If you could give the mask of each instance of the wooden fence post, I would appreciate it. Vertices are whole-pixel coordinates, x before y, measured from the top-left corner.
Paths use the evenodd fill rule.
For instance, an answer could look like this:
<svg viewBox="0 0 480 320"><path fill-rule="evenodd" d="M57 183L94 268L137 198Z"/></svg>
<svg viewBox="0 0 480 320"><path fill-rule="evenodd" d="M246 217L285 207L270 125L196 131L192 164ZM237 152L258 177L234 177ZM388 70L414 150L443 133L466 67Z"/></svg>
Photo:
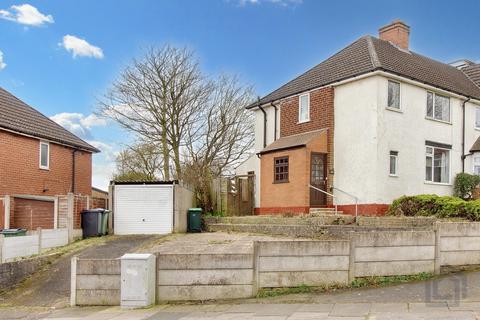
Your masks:
<svg viewBox="0 0 480 320"><path fill-rule="evenodd" d="M4 225L5 229L9 229L10 227L10 214L11 202L11 198L9 195L5 195L4 198L3 203L4 201Z"/></svg>
<svg viewBox="0 0 480 320"><path fill-rule="evenodd" d="M70 306L73 307L76 305L76 283L77 265L78 256L73 256L71 260L71 280L70 299Z"/></svg>
<svg viewBox="0 0 480 320"><path fill-rule="evenodd" d="M38 240L38 254L40 254L42 250L42 228L40 227L37 228Z"/></svg>
<svg viewBox="0 0 480 320"><path fill-rule="evenodd" d="M74 222L74 194L72 193L68 193L67 196L67 221L68 237L68 241L70 244L73 240Z"/></svg>
<svg viewBox="0 0 480 320"><path fill-rule="evenodd" d="M4 258L4 235L2 234L0 234L0 263L3 263L5 259Z"/></svg>

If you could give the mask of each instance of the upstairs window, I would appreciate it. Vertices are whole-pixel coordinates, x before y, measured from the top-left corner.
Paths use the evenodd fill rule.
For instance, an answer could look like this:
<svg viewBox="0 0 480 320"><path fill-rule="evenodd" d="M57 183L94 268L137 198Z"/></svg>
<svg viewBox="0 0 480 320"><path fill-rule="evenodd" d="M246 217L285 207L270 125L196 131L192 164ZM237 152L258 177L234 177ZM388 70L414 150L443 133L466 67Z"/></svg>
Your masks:
<svg viewBox="0 0 480 320"><path fill-rule="evenodd" d="M274 183L283 183L288 182L289 176L289 159L287 155L286 157L282 157L274 158Z"/></svg>
<svg viewBox="0 0 480 320"><path fill-rule="evenodd" d="M475 110L475 128L480 130L480 109L478 106Z"/></svg>
<svg viewBox="0 0 480 320"><path fill-rule="evenodd" d="M40 142L40 148L39 167L42 169L49 169L49 143L45 142Z"/></svg>
<svg viewBox="0 0 480 320"><path fill-rule="evenodd" d="M390 151L390 164L389 175L392 176L397 176L398 174L398 152L396 151Z"/></svg>
<svg viewBox="0 0 480 320"><path fill-rule="evenodd" d="M400 110L400 83L393 81L389 80L388 83L388 100L387 107L389 108L396 109Z"/></svg>
<svg viewBox="0 0 480 320"><path fill-rule="evenodd" d="M450 150L442 148L426 145L426 173L425 180L429 182L442 183L449 183L450 179Z"/></svg>
<svg viewBox="0 0 480 320"><path fill-rule="evenodd" d="M299 98L299 117L298 121L299 123L306 122L310 120L310 97L309 93L298 96L300 97Z"/></svg>
<svg viewBox="0 0 480 320"><path fill-rule="evenodd" d="M427 109L426 116L432 119L441 121L450 122L450 100L448 97L436 94L432 92L427 92Z"/></svg>

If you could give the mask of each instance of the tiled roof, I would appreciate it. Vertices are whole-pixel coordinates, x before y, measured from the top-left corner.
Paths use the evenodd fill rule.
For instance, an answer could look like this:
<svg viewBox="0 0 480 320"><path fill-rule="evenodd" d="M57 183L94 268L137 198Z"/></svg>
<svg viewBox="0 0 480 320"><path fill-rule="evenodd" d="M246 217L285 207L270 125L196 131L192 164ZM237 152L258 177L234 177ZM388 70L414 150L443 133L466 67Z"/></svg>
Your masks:
<svg viewBox="0 0 480 320"><path fill-rule="evenodd" d="M273 142L267 146L262 150L258 153L262 154L274 151L277 151L297 147L301 147L305 146L313 139L317 137L322 133L327 131L329 129L322 129L318 130L312 131L305 133L288 136L282 137Z"/></svg>
<svg viewBox="0 0 480 320"><path fill-rule="evenodd" d="M76 136L55 122L0 87L0 129L7 129L7 130L36 137L42 139L44 139L93 152L99 152L101 151Z"/></svg>
<svg viewBox="0 0 480 320"><path fill-rule="evenodd" d="M382 70L437 87L455 93L473 98L480 99L480 88L476 85L460 70L452 66L423 56L413 52L401 49L389 42L372 36L364 36L321 63L252 104L248 108L267 103L332 83L378 70Z"/></svg>
<svg viewBox="0 0 480 320"><path fill-rule="evenodd" d="M461 69L470 79L472 81L478 86L480 86L480 64L475 64L473 63Z"/></svg>

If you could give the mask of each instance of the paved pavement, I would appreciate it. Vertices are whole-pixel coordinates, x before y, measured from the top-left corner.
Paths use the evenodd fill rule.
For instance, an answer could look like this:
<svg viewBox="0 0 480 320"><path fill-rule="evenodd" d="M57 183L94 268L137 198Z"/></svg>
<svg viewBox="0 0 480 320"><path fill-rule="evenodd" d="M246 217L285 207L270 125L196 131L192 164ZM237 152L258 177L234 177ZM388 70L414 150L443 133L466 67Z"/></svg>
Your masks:
<svg viewBox="0 0 480 320"><path fill-rule="evenodd" d="M233 320L237 319L256 320L357 320L403 319L407 320L426 319L452 319L471 320L480 319L480 302L469 302L460 304L438 303L433 304L417 303L347 303L325 304L250 304L228 305L224 304L200 305L157 306L149 309L133 310L123 310L119 307L107 307L69 308L56 311L9 309L0 309L0 319L37 319L78 320L82 319L95 320L141 320L145 319L154 320L191 320L198 319Z"/></svg>

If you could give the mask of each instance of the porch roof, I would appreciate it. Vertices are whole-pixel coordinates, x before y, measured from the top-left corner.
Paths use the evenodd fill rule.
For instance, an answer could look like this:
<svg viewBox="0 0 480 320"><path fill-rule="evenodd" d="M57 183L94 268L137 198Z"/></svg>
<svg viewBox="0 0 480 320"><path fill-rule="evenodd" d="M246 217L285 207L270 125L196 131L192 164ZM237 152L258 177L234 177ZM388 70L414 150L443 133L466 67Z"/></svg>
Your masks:
<svg viewBox="0 0 480 320"><path fill-rule="evenodd" d="M478 138L477 139L472 146L470 150L470 153L479 152L480 152L480 137Z"/></svg>
<svg viewBox="0 0 480 320"><path fill-rule="evenodd" d="M271 152L277 151L299 147L304 147L312 140L328 130L329 129L326 128L304 133L288 136L282 137L273 142L260 151L259 154L263 154Z"/></svg>

